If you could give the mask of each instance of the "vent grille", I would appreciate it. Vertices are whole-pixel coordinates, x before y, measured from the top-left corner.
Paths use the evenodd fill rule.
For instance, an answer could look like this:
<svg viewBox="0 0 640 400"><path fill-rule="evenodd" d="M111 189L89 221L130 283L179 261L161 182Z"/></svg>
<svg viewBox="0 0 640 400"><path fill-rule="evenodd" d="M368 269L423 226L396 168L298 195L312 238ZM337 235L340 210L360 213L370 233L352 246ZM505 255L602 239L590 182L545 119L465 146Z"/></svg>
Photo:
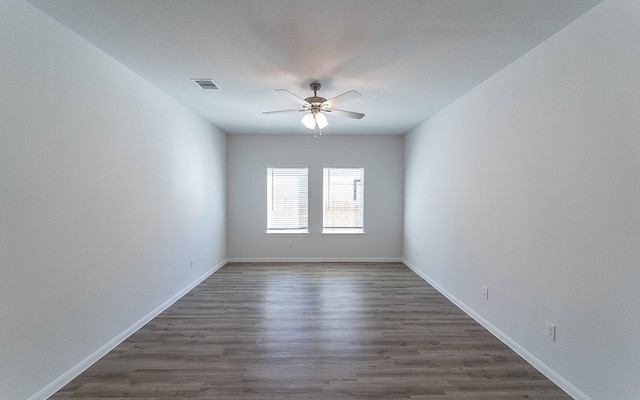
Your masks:
<svg viewBox="0 0 640 400"><path fill-rule="evenodd" d="M193 81L201 87L201 88L206 90L211 89L220 89L209 79L204 79L194 78Z"/></svg>

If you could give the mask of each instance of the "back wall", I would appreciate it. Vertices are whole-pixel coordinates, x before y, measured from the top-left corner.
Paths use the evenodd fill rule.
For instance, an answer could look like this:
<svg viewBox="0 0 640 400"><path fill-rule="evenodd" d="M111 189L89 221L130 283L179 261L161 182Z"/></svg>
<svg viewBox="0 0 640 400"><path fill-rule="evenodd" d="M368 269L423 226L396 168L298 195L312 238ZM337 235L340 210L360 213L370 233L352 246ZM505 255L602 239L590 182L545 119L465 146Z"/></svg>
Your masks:
<svg viewBox="0 0 640 400"><path fill-rule="evenodd" d="M403 187L403 136L331 136L326 134L315 139L310 135L291 136L283 135L262 136L254 135L228 135L228 252L231 259L254 260L299 259L345 260L400 259L402 243ZM322 235L322 170L323 164L365 166L365 235ZM309 234L299 235L266 234L266 166L279 164L286 165L309 165Z"/></svg>

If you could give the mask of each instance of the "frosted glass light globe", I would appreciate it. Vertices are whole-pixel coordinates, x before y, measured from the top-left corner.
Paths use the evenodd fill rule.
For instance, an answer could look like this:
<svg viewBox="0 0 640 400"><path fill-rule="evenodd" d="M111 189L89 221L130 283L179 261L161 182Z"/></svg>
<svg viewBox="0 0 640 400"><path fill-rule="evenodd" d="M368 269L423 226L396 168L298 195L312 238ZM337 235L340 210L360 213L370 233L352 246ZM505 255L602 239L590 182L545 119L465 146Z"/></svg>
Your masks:
<svg viewBox="0 0 640 400"><path fill-rule="evenodd" d="M309 129L314 129L316 120L315 122L314 116L312 113L308 113L303 117L301 121L304 125L306 127Z"/></svg>
<svg viewBox="0 0 640 400"><path fill-rule="evenodd" d="M319 129L321 129L325 128L328 124L328 123L327 119L325 115L321 113L317 113L316 115L315 113L315 119L318 125Z"/></svg>

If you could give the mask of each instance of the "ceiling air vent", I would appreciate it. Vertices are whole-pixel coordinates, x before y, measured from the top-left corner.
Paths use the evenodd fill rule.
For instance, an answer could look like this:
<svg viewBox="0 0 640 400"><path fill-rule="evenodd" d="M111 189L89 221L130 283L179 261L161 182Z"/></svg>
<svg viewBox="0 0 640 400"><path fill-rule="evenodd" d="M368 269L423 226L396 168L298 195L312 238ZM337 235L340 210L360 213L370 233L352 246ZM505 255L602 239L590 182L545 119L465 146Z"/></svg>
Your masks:
<svg viewBox="0 0 640 400"><path fill-rule="evenodd" d="M192 80L197 84L203 89L220 89L209 79L205 79L193 78Z"/></svg>

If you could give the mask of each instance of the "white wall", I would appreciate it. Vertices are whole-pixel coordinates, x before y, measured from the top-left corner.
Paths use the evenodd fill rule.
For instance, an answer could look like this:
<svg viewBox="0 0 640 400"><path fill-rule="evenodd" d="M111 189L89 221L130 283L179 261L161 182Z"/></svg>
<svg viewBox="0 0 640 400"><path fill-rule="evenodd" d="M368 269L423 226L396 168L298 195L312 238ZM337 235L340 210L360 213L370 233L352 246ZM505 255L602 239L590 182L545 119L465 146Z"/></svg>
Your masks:
<svg viewBox="0 0 640 400"><path fill-rule="evenodd" d="M0 208L0 399L25 399L37 393L203 275L226 258L225 210L226 136L199 117L27 3L15 0L0 0Z"/></svg>
<svg viewBox="0 0 640 400"><path fill-rule="evenodd" d="M310 134L291 136L231 135L228 140L228 249L230 259L380 259L388 258L399 259L401 254L403 187L403 136L333 136L326 134L315 139ZM309 215L310 233L306 235L265 235L266 221L266 166L272 164L300 164L309 166ZM322 164L354 164L365 166L365 235L322 235ZM287 242L293 242L290 249Z"/></svg>
<svg viewBox="0 0 640 400"><path fill-rule="evenodd" d="M524 351L577 398L608 399L639 399L640 390L640 239L640 31L640 1L605 1L588 13L410 133L405 140L405 206L403 257L415 268ZM545 320L557 324L557 339L555 343L543 337ZM491 290L488 302L481 297L482 284Z"/></svg>

